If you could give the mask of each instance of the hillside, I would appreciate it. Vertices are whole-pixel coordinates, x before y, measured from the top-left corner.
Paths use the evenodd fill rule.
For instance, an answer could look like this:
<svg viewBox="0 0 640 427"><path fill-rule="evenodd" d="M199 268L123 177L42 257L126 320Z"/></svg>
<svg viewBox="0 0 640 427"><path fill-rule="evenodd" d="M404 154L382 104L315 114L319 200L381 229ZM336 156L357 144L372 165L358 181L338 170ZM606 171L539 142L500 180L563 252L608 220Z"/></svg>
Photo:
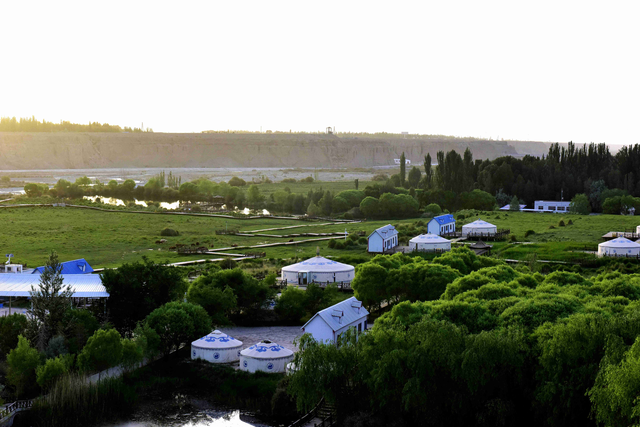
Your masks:
<svg viewBox="0 0 640 427"><path fill-rule="evenodd" d="M469 146L475 159L493 159L504 155L547 154L547 145L541 142L525 142L493 141L477 139L458 139L436 138L410 139L362 137L339 137L332 135L301 134L186 134L144 133L45 133L0 132L0 170L33 169L124 168L159 167L314 167L323 168L388 166L404 151L408 159L415 163L422 163L424 156L429 152L435 161L436 151L455 149L461 153Z"/></svg>

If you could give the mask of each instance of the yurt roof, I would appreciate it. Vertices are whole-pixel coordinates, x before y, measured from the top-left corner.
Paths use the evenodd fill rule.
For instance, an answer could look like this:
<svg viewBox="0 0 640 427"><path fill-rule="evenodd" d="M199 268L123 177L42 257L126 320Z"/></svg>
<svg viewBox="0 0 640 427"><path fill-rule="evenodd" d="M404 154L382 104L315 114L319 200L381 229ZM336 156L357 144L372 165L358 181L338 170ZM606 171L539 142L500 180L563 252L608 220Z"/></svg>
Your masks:
<svg viewBox="0 0 640 427"><path fill-rule="evenodd" d="M241 351L241 355L258 359L275 359L288 357L293 355L293 351L273 342L266 340L256 343L256 344Z"/></svg>
<svg viewBox="0 0 640 427"><path fill-rule="evenodd" d="M320 256L317 256L301 262L288 266L282 268L283 271L301 271L324 272L342 272L353 271L354 267L350 265L337 262Z"/></svg>
<svg viewBox="0 0 640 427"><path fill-rule="evenodd" d="M463 226L463 227L480 228L495 228L496 226L483 220L479 219L477 220L472 222Z"/></svg>
<svg viewBox="0 0 640 427"><path fill-rule="evenodd" d="M640 244L623 237L619 237L612 240L604 242L598 245L604 247L621 248L640 248Z"/></svg>
<svg viewBox="0 0 640 427"><path fill-rule="evenodd" d="M410 243L434 243L432 244L441 243L450 243L450 241L449 240L442 237L434 234L429 233L427 234L422 234L415 237L410 240Z"/></svg>
<svg viewBox="0 0 640 427"><path fill-rule="evenodd" d="M493 246L485 243L481 240L479 240L479 241L475 243L470 245L469 247L473 249L483 249L492 248Z"/></svg>
<svg viewBox="0 0 640 427"><path fill-rule="evenodd" d="M192 342L192 346L197 348L210 349L222 349L237 348L242 346L244 344L242 342L218 330L215 330L209 334L199 339Z"/></svg>

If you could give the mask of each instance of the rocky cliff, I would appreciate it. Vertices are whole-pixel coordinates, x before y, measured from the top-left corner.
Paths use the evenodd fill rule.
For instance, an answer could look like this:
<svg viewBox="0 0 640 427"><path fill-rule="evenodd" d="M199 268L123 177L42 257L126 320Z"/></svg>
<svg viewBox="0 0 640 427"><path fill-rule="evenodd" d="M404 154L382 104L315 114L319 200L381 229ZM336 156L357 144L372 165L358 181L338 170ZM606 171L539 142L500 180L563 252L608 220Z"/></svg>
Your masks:
<svg viewBox="0 0 640 427"><path fill-rule="evenodd" d="M19 133L5 132L0 134L0 170L31 169L178 167L308 167L328 168L364 167L392 165L394 160L403 152L412 163L422 163L424 156L429 152L435 161L437 151L447 151L454 149L462 154L468 146L471 150L475 159L492 159L506 155L521 156L525 154L541 155L547 152L547 145L540 142L516 142L473 139L426 138L416 139L360 137L340 137L332 135L298 134L180 134L146 133Z"/></svg>

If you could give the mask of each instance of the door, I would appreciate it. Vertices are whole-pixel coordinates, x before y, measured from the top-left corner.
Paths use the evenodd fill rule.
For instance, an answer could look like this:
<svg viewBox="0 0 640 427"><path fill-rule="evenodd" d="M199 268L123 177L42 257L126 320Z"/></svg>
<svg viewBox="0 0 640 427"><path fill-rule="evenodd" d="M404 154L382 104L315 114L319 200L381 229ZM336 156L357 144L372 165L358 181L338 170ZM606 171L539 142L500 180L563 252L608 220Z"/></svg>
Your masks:
<svg viewBox="0 0 640 427"><path fill-rule="evenodd" d="M298 277L298 284L301 285L307 285L308 281L308 273L306 272L299 272Z"/></svg>

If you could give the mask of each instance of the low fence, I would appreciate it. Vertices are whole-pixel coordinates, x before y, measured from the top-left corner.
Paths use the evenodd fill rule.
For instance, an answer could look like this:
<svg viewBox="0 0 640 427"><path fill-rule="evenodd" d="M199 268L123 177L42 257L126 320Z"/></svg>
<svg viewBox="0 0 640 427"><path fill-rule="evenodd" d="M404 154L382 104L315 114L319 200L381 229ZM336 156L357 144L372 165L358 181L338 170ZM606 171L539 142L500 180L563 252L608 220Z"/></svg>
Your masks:
<svg viewBox="0 0 640 427"><path fill-rule="evenodd" d="M501 240L506 240L511 233L510 229L500 229L493 233L486 233L480 232L468 233L465 235L460 231L451 232L440 235L445 238L456 238L465 237L470 240L496 241Z"/></svg>
<svg viewBox="0 0 640 427"><path fill-rule="evenodd" d="M289 282L285 279L283 280L277 280L276 287L281 288L285 288L290 285L293 286L299 286L305 287L312 283L317 285L322 288L326 288L328 286L332 285L336 285L338 289L343 290L351 290L351 282L331 282L329 281L325 282L311 281L307 284L300 284L297 282Z"/></svg>

